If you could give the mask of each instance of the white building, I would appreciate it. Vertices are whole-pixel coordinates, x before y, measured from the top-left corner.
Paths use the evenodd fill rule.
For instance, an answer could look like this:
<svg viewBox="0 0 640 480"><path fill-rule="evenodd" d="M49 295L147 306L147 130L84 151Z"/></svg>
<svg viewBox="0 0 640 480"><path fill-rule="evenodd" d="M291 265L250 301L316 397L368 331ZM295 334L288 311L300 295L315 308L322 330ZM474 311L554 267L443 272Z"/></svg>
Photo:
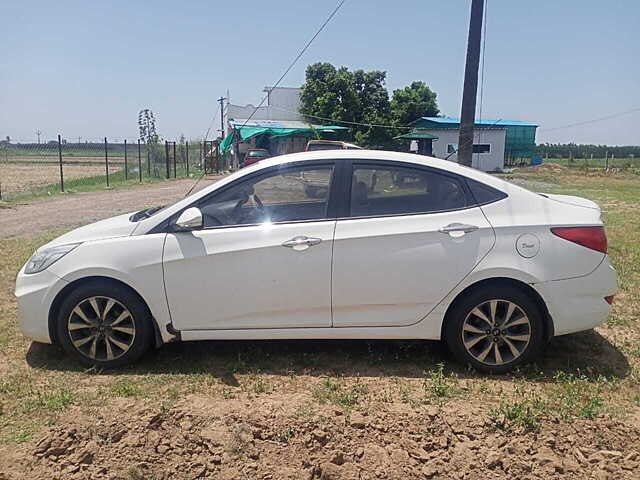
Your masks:
<svg viewBox="0 0 640 480"><path fill-rule="evenodd" d="M265 103L256 110L256 106L249 104L243 106L227 103L224 114L225 136L229 133L232 127L229 122L235 120L246 119L250 117L252 121L304 121L303 116L299 114L301 89L296 87L265 87L263 91L267 96Z"/></svg>
<svg viewBox="0 0 640 480"><path fill-rule="evenodd" d="M313 125L307 122L299 112L300 108L300 97L301 89L293 87L265 87L263 91L268 95L263 105L257 107L250 104L244 106L227 103L224 113L225 140L233 133L233 144L226 144L225 148L229 148L232 158L233 165L240 165L244 156L249 149L260 148L268 149L271 155L276 155L299 152L304 150L310 138L316 138L321 133L334 133L338 130L347 130L342 126L329 126Z"/></svg>
<svg viewBox="0 0 640 480"><path fill-rule="evenodd" d="M472 167L484 171L494 171L504 168L506 130L502 128L495 129L475 129L474 134L472 163ZM451 161L457 162L457 154L459 135L459 130L455 129L430 129L426 132L439 137L432 141L432 155L438 158L447 158Z"/></svg>

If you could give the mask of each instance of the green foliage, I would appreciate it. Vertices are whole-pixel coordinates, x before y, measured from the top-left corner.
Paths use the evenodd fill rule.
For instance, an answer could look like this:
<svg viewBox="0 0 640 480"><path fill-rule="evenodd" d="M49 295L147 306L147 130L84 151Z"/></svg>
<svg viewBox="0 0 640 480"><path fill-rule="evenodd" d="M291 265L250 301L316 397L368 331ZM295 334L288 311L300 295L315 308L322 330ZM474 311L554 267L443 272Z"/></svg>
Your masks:
<svg viewBox="0 0 640 480"><path fill-rule="evenodd" d="M349 409L356 405L365 397L368 392L368 385L361 383L357 383L348 387L338 380L334 380L330 378L325 378L323 382L313 391L313 397L320 403L332 403L340 406L344 408Z"/></svg>
<svg viewBox="0 0 640 480"><path fill-rule="evenodd" d="M423 381L423 385L426 397L435 399L439 403L443 403L445 399L452 397L458 391L456 384L457 379L453 374L449 377L446 376L444 372L444 364L438 363L437 368L425 372L425 377Z"/></svg>
<svg viewBox="0 0 640 480"><path fill-rule="evenodd" d="M501 401L499 407L491 410L489 414L490 418L497 428L504 430L511 430L515 427L523 428L526 431L538 431L540 426L540 418L545 407L545 402L541 399L536 397L522 399L518 400Z"/></svg>
<svg viewBox="0 0 640 480"><path fill-rule="evenodd" d="M57 390L55 391L38 393L35 397L29 398L25 403L25 411L42 410L53 412L57 412L64 409L74 401L74 395L71 391L63 390Z"/></svg>
<svg viewBox="0 0 640 480"><path fill-rule="evenodd" d="M395 129L367 125L405 125L423 115L437 114L436 94L430 90L424 82L414 82L408 87L394 91L394 100L390 101L388 92L385 86L386 80L386 72L377 70L371 71L357 70L351 71L346 67L335 68L331 63L318 63L307 66L306 80L302 87L301 98L301 112L313 122L319 121L315 117L358 123L366 125L354 125L350 127L356 143L362 146L376 148L395 148L394 138L402 131Z"/></svg>
<svg viewBox="0 0 640 480"><path fill-rule="evenodd" d="M553 377L557 387L558 412L564 421L571 421L575 418L592 419L601 414L605 408L605 404L601 394L605 387L615 387L615 382L612 382L602 375L592 378L582 374L575 375L571 373L560 371Z"/></svg>
<svg viewBox="0 0 640 480"><path fill-rule="evenodd" d="M123 379L116 382L111 388L111 392L115 395L119 397L137 397L141 396L142 392L139 386L129 381Z"/></svg>
<svg viewBox="0 0 640 480"><path fill-rule="evenodd" d="M571 143L561 144L546 143L537 145L536 149L536 153L544 156L547 155L553 158L562 158L567 159L571 158L578 159L590 158L592 154L594 158L604 158L605 154L609 156L614 155L616 159L629 159L632 154L636 160L640 157L640 146L617 146Z"/></svg>
<svg viewBox="0 0 640 480"><path fill-rule="evenodd" d="M413 81L411 85L401 89L394 90L390 105L392 120L396 125L407 125L419 118L425 116L437 116L439 112L436 99L437 95L422 81Z"/></svg>

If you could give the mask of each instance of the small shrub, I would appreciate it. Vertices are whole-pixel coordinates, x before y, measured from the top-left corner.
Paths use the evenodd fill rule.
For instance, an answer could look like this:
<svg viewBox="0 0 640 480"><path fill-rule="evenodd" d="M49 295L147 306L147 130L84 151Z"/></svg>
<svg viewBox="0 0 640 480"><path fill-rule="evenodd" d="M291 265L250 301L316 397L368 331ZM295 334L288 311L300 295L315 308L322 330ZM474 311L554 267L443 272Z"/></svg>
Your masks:
<svg viewBox="0 0 640 480"><path fill-rule="evenodd" d="M348 388L344 386L342 382L329 378L325 378L323 382L313 390L313 396L319 403L332 403L347 409L354 407L368 392L368 385L361 383L357 383Z"/></svg>
<svg viewBox="0 0 640 480"><path fill-rule="evenodd" d="M111 392L115 395L121 397L137 397L141 395L141 391L138 385L122 380L115 383L111 388Z"/></svg>
<svg viewBox="0 0 640 480"><path fill-rule="evenodd" d="M538 397L534 397L518 401L501 401L499 407L491 410L489 416L495 425L502 430L513 430L514 426L522 428L526 431L538 431L540 427L540 419L542 412L545 407L545 403Z"/></svg>
<svg viewBox="0 0 640 480"><path fill-rule="evenodd" d="M457 378L453 375L447 377L444 372L444 366L441 362L436 368L425 372L425 378L423 381L423 387L427 398L436 399L439 403L443 403L445 399L452 397L457 391Z"/></svg>

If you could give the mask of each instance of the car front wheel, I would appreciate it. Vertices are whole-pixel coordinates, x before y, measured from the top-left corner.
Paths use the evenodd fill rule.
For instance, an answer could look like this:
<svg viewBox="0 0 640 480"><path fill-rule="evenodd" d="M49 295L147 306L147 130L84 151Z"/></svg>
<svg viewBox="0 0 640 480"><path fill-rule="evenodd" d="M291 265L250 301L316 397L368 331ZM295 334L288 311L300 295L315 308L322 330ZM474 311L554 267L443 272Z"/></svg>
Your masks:
<svg viewBox="0 0 640 480"><path fill-rule="evenodd" d="M151 343L152 335L151 316L146 306L135 293L120 285L109 282L90 282L75 289L62 301L57 318L57 338L65 351L84 365L111 368L119 367L137 361L145 352Z"/></svg>
<svg viewBox="0 0 640 480"><path fill-rule="evenodd" d="M538 355L544 343L544 331L543 318L539 308L533 300L524 292L511 286L503 286L499 288L488 288L475 291L457 303L448 316L445 328L445 339L449 348L457 359L462 363L471 365L478 370L489 373L505 373L517 366L532 361Z"/></svg>

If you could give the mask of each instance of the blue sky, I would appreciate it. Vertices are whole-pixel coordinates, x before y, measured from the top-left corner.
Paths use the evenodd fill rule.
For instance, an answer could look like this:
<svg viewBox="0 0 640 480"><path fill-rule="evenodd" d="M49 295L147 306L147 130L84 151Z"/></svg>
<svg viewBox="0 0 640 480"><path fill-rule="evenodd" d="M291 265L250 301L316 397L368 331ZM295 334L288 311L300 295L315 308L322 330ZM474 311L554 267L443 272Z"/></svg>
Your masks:
<svg viewBox="0 0 640 480"><path fill-rule="evenodd" d="M154 109L159 133L169 139L183 133L189 138L204 135L217 106L216 99L229 88L233 104L259 103L263 86L273 84L338 1L312 2L296 0L224 2L188 1L133 1L88 2L62 1L9 2L3 6L3 26L0 32L0 139L8 135L20 141L33 141L38 128L47 140L59 133L68 138L135 138L137 113L144 106ZM556 130L545 130L640 107L640 45L637 28L640 23L640 3L636 0L597 1L587 0L488 0L483 117L534 121L540 124L538 141L567 141L615 144L640 144L640 112L593 124ZM304 80L304 69L309 62L324 61L355 68L387 70L389 91L422 79L437 92L441 112L451 116L459 115L470 1L466 0L401 0L393 1L349 0L281 85L298 87Z"/></svg>

